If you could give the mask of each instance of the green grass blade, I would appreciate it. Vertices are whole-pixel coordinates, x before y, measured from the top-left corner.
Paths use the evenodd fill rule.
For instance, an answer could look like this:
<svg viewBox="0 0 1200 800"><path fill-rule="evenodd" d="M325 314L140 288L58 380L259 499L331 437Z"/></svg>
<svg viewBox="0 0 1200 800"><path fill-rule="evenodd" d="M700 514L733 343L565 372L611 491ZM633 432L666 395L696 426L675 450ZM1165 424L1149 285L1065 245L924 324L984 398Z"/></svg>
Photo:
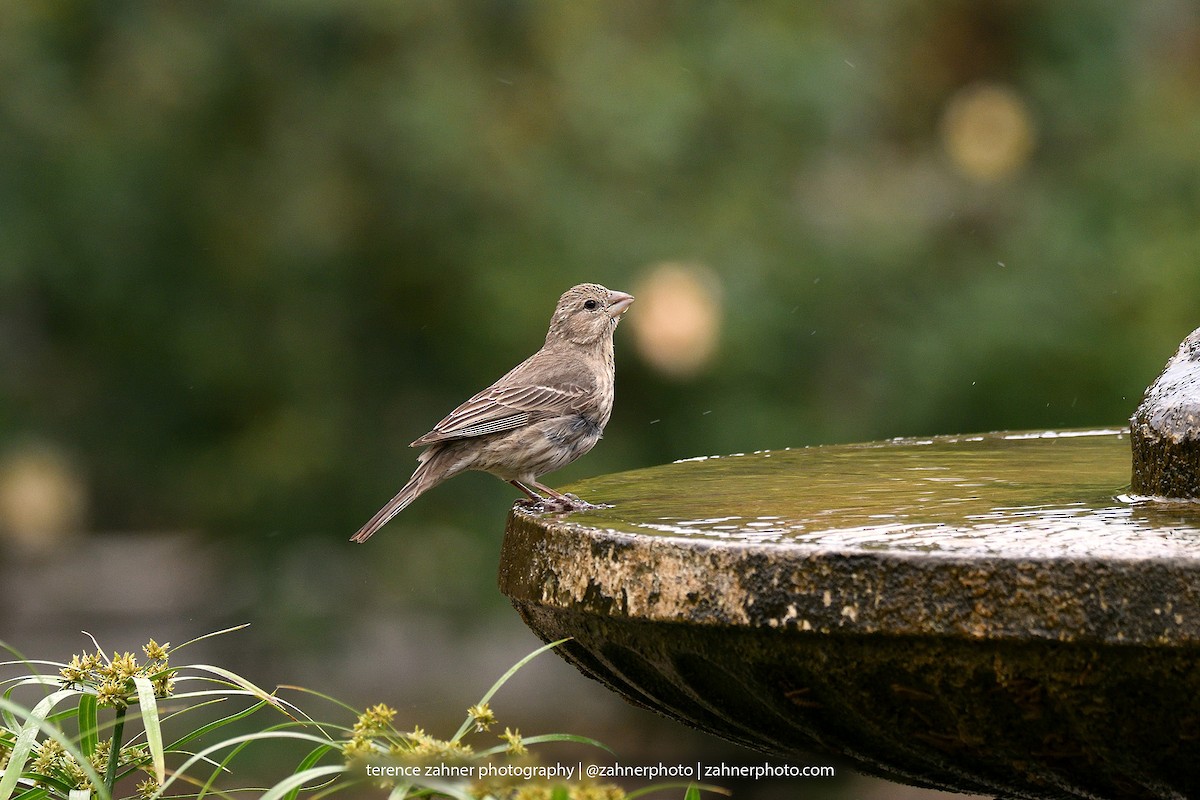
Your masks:
<svg viewBox="0 0 1200 800"><path fill-rule="evenodd" d="M274 696L247 679L227 669L213 665L199 664L197 665L189 665L189 669L211 673L263 700L275 705L279 702Z"/></svg>
<svg viewBox="0 0 1200 800"><path fill-rule="evenodd" d="M330 746L321 746L313 749L297 766L295 771L297 774L311 769L315 767L318 761L334 748L331 744ZM294 800L298 797L301 786L297 785L285 796L284 800Z"/></svg>
<svg viewBox="0 0 1200 800"><path fill-rule="evenodd" d="M522 737L523 744L537 744L547 742L568 742L588 745L605 751L615 756L616 752L600 741L587 737L571 734L544 734L527 737Z"/></svg>
<svg viewBox="0 0 1200 800"><path fill-rule="evenodd" d="M347 768L344 764L310 768L303 771L297 772L276 784L261 796L261 800L281 800L286 796L291 796L305 785L313 782L319 779L345 772Z"/></svg>
<svg viewBox="0 0 1200 800"><path fill-rule="evenodd" d="M36 740L37 735L46 718L58 703L77 693L76 690L67 690L63 689L53 693L42 699L29 713L25 721L21 726L8 759L8 763L0 780L0 800L10 800Z"/></svg>
<svg viewBox="0 0 1200 800"><path fill-rule="evenodd" d="M15 660L7 660L0 662L0 667L18 666L28 671L29 675L36 676L42 674L37 672L37 667L48 667L53 674L57 675L60 669L66 666L64 663L40 659L32 660L25 657L21 652L4 642L0 640L0 650L4 650L14 656Z"/></svg>
<svg viewBox="0 0 1200 800"><path fill-rule="evenodd" d="M172 772L160 786L160 793L186 774L197 763L208 759L208 756L221 750L256 741L265 741L281 739L293 739L310 742L315 745L327 746L328 740L309 734L291 731L275 731L264 733L260 732L241 735L216 743L192 755Z"/></svg>
<svg viewBox="0 0 1200 800"><path fill-rule="evenodd" d="M615 756L615 752L599 741L586 737L569 734L545 734L521 738L522 743L527 745L551 742L568 742L589 745L603 750ZM509 749L506 743L477 752L478 757L487 757L505 752Z"/></svg>
<svg viewBox="0 0 1200 800"><path fill-rule="evenodd" d="M27 668L31 676L45 676L45 673L38 673L33 667L41 666L48 667L56 674L67 664L61 662L39 659L22 659L20 660L14 660L0 661L0 667L19 666Z"/></svg>
<svg viewBox="0 0 1200 800"><path fill-rule="evenodd" d="M173 704L202 697L227 698L241 697L258 698L293 721L307 721L315 726L319 727L315 721L308 718L306 714L293 703L274 694L268 694L258 687L253 690L237 688L227 678L207 676L181 676L176 679L177 686L187 680L219 685L225 688L184 692L174 691L170 698ZM207 666L188 666L189 669L207 669Z"/></svg>
<svg viewBox="0 0 1200 800"><path fill-rule="evenodd" d="M26 782L31 782L35 784L40 788L45 788L50 797L59 798L64 798L71 789L75 788L73 784L69 785L60 779L55 777L43 775L27 769L22 776Z"/></svg>
<svg viewBox="0 0 1200 800"><path fill-rule="evenodd" d="M404 782L399 782L392 789L388 796L388 800L405 800L408 796L411 786L412 785Z"/></svg>
<svg viewBox="0 0 1200 800"><path fill-rule="evenodd" d="M72 783L68 784L61 779L56 777L43 775L30 771L26 771L22 777L27 782L32 782L49 790L51 797L65 799L69 791L77 787Z"/></svg>
<svg viewBox="0 0 1200 800"><path fill-rule="evenodd" d="M97 699L95 695L84 691L80 696L77 712L78 727L80 738L80 750L84 756L90 758L95 751L98 741Z"/></svg>
<svg viewBox="0 0 1200 800"><path fill-rule="evenodd" d="M421 778L416 785L428 791L421 794L436 796L445 795L456 800L477 800L477 798L455 785L444 781Z"/></svg>
<svg viewBox="0 0 1200 800"><path fill-rule="evenodd" d="M552 791L551 800L569 800L569 792L567 788L563 786L555 786Z"/></svg>
<svg viewBox="0 0 1200 800"><path fill-rule="evenodd" d="M190 645L218 636L238 631L243 629L249 627L250 623L244 623L242 624L204 634L187 641L180 645L171 648L170 651L173 654Z"/></svg>
<svg viewBox="0 0 1200 800"><path fill-rule="evenodd" d="M277 687L276 691L279 692L283 690L292 691L318 698L336 706L356 717L360 712L352 706L323 693L298 686L284 684ZM288 707L302 717L312 727L327 733L331 730L340 732L345 730L344 726L336 725L318 721L302 710L298 705L279 698L283 702L287 703ZM334 739L334 735L330 735L330 740Z"/></svg>
<svg viewBox="0 0 1200 800"><path fill-rule="evenodd" d="M32 685L61 687L61 682L57 677L46 675L33 675L19 678L10 681L11 685L7 688L2 697L5 701L12 702L11 697L14 690L21 686ZM3 719L5 728L14 731L21 727L21 723L17 720L13 710L5 706L0 706L0 715ZM14 704L16 708L23 712L26 710L22 707Z"/></svg>
<svg viewBox="0 0 1200 800"><path fill-rule="evenodd" d="M691 800L701 798L701 792L715 793L731 797L732 792L722 787L706 784L674 782L654 784L632 791L625 795L625 800L635 800L646 795L667 789L685 788L685 800Z"/></svg>
<svg viewBox="0 0 1200 800"><path fill-rule="evenodd" d="M277 689L292 691L308 695L330 703L355 716L359 714L360 710L330 695L305 687L287 684L281 684Z"/></svg>
<svg viewBox="0 0 1200 800"><path fill-rule="evenodd" d="M293 720L297 718L287 709L290 704L276 697L271 693L267 692L247 679L229 670L213 665L200 664L187 666L190 670L207 672L217 676L227 682L238 687L270 705Z"/></svg>
<svg viewBox="0 0 1200 800"><path fill-rule="evenodd" d="M13 714L9 710L7 706L4 706L0 718L2 721L2 727L7 731L17 731L21 726L19 722ZM8 701L8 696L4 695L3 699Z"/></svg>
<svg viewBox="0 0 1200 800"><path fill-rule="evenodd" d="M269 728L264 731L257 731L254 735L262 738L250 738L235 744L220 762L214 762L214 769L205 783L201 785L196 795L196 800L204 800L210 792L220 792L214 786L217 779L221 774L231 772L228 766L238 755L255 741L268 739L275 731ZM234 742L232 738L229 742Z"/></svg>
<svg viewBox="0 0 1200 800"><path fill-rule="evenodd" d="M569 640L567 637L545 645L535 650L512 666L508 671L498 679L479 701L479 705L487 703L496 692L519 670L537 656ZM450 741L457 742L474 726L474 719L469 715L462 725Z"/></svg>
<svg viewBox="0 0 1200 800"><path fill-rule="evenodd" d="M137 693L146 742L150 752L156 780L160 786L165 779L165 759L162 734L157 701L152 683L149 678L139 675L132 678Z"/></svg>
<svg viewBox="0 0 1200 800"><path fill-rule="evenodd" d="M186 734L169 745L166 749L172 751L176 750L189 742L201 737L215 730L250 716L265 705L261 700L248 708L206 724ZM208 701L205 705L211 704L219 701Z"/></svg>

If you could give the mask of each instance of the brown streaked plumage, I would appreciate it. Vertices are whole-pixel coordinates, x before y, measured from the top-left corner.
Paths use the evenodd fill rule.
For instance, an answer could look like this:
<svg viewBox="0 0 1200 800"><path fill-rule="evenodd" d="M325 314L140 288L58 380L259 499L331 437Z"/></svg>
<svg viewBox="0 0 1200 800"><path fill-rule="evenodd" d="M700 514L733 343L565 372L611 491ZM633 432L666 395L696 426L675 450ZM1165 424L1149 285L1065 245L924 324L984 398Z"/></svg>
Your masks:
<svg viewBox="0 0 1200 800"><path fill-rule="evenodd" d="M633 296L594 284L580 284L566 291L558 301L543 347L482 392L462 404L410 446L427 448L418 456L419 465L405 486L350 539L361 544L420 495L449 477L468 470L486 471L512 484L535 501L545 500L538 491L571 508L582 503L537 482L540 476L563 467L589 451L600 438L612 412L615 373L613 334L621 316L633 301Z"/></svg>

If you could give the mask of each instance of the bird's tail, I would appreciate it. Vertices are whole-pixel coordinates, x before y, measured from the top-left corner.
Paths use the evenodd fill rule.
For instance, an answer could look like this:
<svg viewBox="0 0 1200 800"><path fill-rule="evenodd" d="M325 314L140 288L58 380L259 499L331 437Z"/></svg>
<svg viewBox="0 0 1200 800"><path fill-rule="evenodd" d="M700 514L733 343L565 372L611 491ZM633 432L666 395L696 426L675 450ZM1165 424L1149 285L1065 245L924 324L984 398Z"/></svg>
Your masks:
<svg viewBox="0 0 1200 800"><path fill-rule="evenodd" d="M385 505L355 534L351 538L352 542L363 543L420 495L450 476L435 456L431 457L428 450L420 455L420 463L408 481L395 497Z"/></svg>

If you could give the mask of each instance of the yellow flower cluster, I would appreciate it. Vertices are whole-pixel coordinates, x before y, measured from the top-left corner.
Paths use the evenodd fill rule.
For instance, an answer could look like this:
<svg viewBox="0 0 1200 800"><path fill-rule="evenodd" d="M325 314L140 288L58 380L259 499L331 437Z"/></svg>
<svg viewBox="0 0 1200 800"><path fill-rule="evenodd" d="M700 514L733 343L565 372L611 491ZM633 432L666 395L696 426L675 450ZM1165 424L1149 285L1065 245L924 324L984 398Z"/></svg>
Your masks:
<svg viewBox="0 0 1200 800"><path fill-rule="evenodd" d="M47 739L34 745L34 756L29 765L29 772L46 779L37 783L42 786L64 784L73 789L95 789L83 768L69 752L55 739ZM111 738L98 742L88 761L93 770L102 775L109 760L112 743ZM121 749L118 764L143 764L148 762L149 756L145 746L130 746Z"/></svg>
<svg viewBox="0 0 1200 800"><path fill-rule="evenodd" d="M396 758L418 763L450 763L462 761L471 756L472 748L457 741L440 740L427 734L419 727L408 733L398 732L392 724L396 714L395 710L383 704L378 704L361 713L352 729L350 738L342 747L343 756L348 761L387 757Z"/></svg>
<svg viewBox="0 0 1200 800"><path fill-rule="evenodd" d="M476 732L485 732L489 731L491 726L496 723L496 717L487 702L469 707L468 713L474 724Z"/></svg>
<svg viewBox="0 0 1200 800"><path fill-rule="evenodd" d="M623 800L626 796L625 791L616 785L608 784L582 784L574 786L563 786L566 790L568 800ZM553 800L555 791L558 787L549 785L535 784L516 788L510 796L500 800Z"/></svg>
<svg viewBox="0 0 1200 800"><path fill-rule="evenodd" d="M391 755L422 763L458 763L471 756L473 752L470 746L457 741L438 739L425 733L421 728L417 727L412 731L403 735L400 741L393 743L391 750Z"/></svg>
<svg viewBox="0 0 1200 800"><path fill-rule="evenodd" d="M150 679L158 698L168 697L174 689L173 676L175 671L169 668L168 643L161 645L151 639L142 649L147 659L146 664L139 664L136 656L128 652L108 658L101 652L72 655L71 659L59 672L66 688L93 689L101 707L125 708L133 701L136 691L132 683L132 678L142 676Z"/></svg>
<svg viewBox="0 0 1200 800"><path fill-rule="evenodd" d="M485 764L484 754L475 755L471 746L458 739L444 740L431 736L419 727L407 732L399 732L394 728L395 710L382 703L365 710L358 718L342 748L343 755L347 762L377 762L376 766L385 765L431 765L435 766ZM491 800L554 800L565 797L569 800L624 800L626 792L616 785L587 783L559 784L507 776L461 784L462 793ZM536 758L529 753L525 740L517 729L506 727L498 737L504 744L504 755L514 764L527 765L536 764ZM485 701L468 709L468 721L476 733L486 732L497 723L496 715ZM395 780L383 772L381 785L392 786ZM420 778L410 778L412 790L421 791Z"/></svg>
<svg viewBox="0 0 1200 800"><path fill-rule="evenodd" d="M46 778L60 781L73 788L84 789L93 789L83 769L69 753L56 740L48 739L35 746L36 758L30 763L30 771Z"/></svg>

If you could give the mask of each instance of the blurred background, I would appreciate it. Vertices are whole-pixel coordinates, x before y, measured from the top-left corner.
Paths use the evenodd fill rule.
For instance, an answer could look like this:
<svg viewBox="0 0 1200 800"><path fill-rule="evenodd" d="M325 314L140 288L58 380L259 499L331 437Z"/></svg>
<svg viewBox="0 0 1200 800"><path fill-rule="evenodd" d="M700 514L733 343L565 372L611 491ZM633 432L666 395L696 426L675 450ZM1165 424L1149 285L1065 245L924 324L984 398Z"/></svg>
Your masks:
<svg viewBox="0 0 1200 800"><path fill-rule="evenodd" d="M301 683L359 704L387 701L428 730L457 719L506 667L537 645L495 588L496 555L514 489L481 473L460 477L425 496L364 547L346 540L403 482L416 462L406 444L540 345L557 295L575 282L596 281L638 296L617 335L618 399L604 442L550 484L697 455L936 433L1122 424L1181 339L1200 323L1200 11L1193 2L1059 2L1055 0L800 3L540 2L509 0L309 0L187 3L43 1L3 3L0 30L0 502L0 637L34 657L61 658L84 647L83 628L121 650L250 621L250 630L212 642L213 657L265 684ZM607 740L628 762L726 754L753 763L762 759L633 709L546 655L496 700L499 717L528 733L559 729ZM812 797L930 797L843 774L837 781L802 787ZM796 788L763 783L739 788L738 797L788 797Z"/></svg>

